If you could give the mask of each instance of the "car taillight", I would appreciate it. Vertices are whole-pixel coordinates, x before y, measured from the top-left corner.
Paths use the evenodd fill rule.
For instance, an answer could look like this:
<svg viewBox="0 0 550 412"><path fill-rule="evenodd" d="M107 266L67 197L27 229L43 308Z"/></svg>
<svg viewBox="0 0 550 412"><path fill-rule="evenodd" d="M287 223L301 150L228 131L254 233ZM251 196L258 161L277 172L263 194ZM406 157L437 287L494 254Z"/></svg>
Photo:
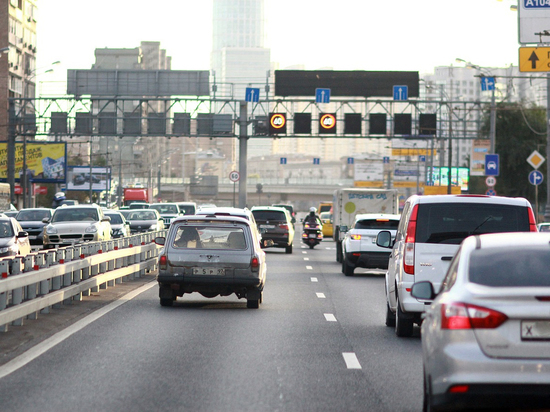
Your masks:
<svg viewBox="0 0 550 412"><path fill-rule="evenodd" d="M259 260L257 256L253 256L251 260L251 265L252 271L258 271L259 267Z"/></svg>
<svg viewBox="0 0 550 412"><path fill-rule="evenodd" d="M359 234L353 234L349 236L352 238L350 239L357 240L361 240L361 235Z"/></svg>
<svg viewBox="0 0 550 412"><path fill-rule="evenodd" d="M159 263L160 269L164 269L164 271L167 267L167 259L166 255L161 255L159 259Z"/></svg>
<svg viewBox="0 0 550 412"><path fill-rule="evenodd" d="M529 218L529 222L530 232L537 232L538 230L536 225L536 221L533 210L530 208L528 208Z"/></svg>
<svg viewBox="0 0 550 412"><path fill-rule="evenodd" d="M289 229L289 226L286 224L279 224L279 228L287 230Z"/></svg>
<svg viewBox="0 0 550 412"><path fill-rule="evenodd" d="M416 223L418 211L418 205L415 205L412 211L409 222L405 239L404 256L404 269L405 273L413 275L415 274L414 266L415 246L416 227Z"/></svg>
<svg viewBox="0 0 550 412"><path fill-rule="evenodd" d="M441 305L441 328L454 330L461 329L493 329L498 327L508 319L506 315L500 312L490 309L464 303L450 303Z"/></svg>

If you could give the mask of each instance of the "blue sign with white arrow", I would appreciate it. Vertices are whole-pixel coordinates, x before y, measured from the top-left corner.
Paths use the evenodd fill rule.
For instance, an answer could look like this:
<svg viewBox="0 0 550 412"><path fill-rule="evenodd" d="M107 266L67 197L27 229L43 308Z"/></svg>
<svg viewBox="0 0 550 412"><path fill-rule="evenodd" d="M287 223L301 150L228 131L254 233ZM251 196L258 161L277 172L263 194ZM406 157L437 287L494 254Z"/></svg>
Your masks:
<svg viewBox="0 0 550 412"><path fill-rule="evenodd" d="M280 164L287 164L287 158L285 157L281 157L280 160Z"/></svg>
<svg viewBox="0 0 550 412"><path fill-rule="evenodd" d="M495 89L495 78L493 77L481 77L481 90L484 91L491 91Z"/></svg>
<svg viewBox="0 0 550 412"><path fill-rule="evenodd" d="M247 87L245 90L245 100L248 102L259 102L259 98L260 90L259 88L253 88Z"/></svg>
<svg viewBox="0 0 550 412"><path fill-rule="evenodd" d="M331 89L327 88L316 88L316 103L329 103L330 99Z"/></svg>
<svg viewBox="0 0 550 412"><path fill-rule="evenodd" d="M393 99L396 101L403 101L408 99L408 86L404 85L394 85L393 88Z"/></svg>
<svg viewBox="0 0 550 412"><path fill-rule="evenodd" d="M543 179L543 175L540 171L536 170L534 170L529 173L529 177L528 178L530 183L533 185L537 186L542 183Z"/></svg>
<svg viewBox="0 0 550 412"><path fill-rule="evenodd" d="M497 154L486 154L485 157L485 175L488 176L499 176L499 155Z"/></svg>
<svg viewBox="0 0 550 412"><path fill-rule="evenodd" d="M318 164L316 165L320 164L320 158L313 158L313 164Z"/></svg>

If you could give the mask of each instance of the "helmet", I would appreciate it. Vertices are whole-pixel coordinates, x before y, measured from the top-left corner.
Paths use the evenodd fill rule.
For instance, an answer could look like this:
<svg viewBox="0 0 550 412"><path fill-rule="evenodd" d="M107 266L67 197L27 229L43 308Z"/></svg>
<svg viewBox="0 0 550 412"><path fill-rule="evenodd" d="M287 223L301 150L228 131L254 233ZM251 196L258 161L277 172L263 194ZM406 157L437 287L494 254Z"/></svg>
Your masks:
<svg viewBox="0 0 550 412"><path fill-rule="evenodd" d="M54 196L54 200L58 201L65 200L66 198L66 196L64 192L57 192Z"/></svg>
<svg viewBox="0 0 550 412"><path fill-rule="evenodd" d="M316 213L317 209L314 207L312 207L308 210L311 212Z"/></svg>

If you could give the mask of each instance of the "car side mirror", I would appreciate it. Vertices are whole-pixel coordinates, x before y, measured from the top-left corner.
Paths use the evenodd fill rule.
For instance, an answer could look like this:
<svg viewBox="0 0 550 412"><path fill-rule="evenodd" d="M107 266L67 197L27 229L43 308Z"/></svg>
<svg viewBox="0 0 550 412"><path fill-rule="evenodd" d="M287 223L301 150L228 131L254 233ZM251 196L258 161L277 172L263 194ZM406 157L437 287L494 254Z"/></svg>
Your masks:
<svg viewBox="0 0 550 412"><path fill-rule="evenodd" d="M165 246L165 237L156 237L154 241L155 241L155 244L163 246L164 244Z"/></svg>
<svg viewBox="0 0 550 412"><path fill-rule="evenodd" d="M29 234L25 231L22 231L18 232L17 236L18 238L27 237L28 235Z"/></svg>
<svg viewBox="0 0 550 412"><path fill-rule="evenodd" d="M436 296L433 287L432 283L428 281L421 281L413 284L411 291L411 294L414 298L422 300L433 300Z"/></svg>
<svg viewBox="0 0 550 412"><path fill-rule="evenodd" d="M42 221L42 223L48 224L50 221L50 219L48 218L43 218Z"/></svg>
<svg viewBox="0 0 550 412"><path fill-rule="evenodd" d="M376 245L380 247L387 248L392 248L393 246L391 232L389 231L383 231L379 232L376 238Z"/></svg>
<svg viewBox="0 0 550 412"><path fill-rule="evenodd" d="M104 218L100 221L106 222L110 222L111 220L111 218L107 216L106 217L102 217Z"/></svg>

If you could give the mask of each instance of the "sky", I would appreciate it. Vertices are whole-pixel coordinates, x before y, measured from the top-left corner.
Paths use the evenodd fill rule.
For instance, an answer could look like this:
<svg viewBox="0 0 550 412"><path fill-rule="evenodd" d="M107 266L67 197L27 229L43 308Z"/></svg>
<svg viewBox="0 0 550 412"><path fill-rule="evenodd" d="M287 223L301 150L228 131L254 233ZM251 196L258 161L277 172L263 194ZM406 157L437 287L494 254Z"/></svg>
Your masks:
<svg viewBox="0 0 550 412"><path fill-rule="evenodd" d="M483 67L502 67L518 64L518 13L509 9L514 0L265 0L266 7L267 47L271 48L271 59L282 68L302 63L307 71L328 67L338 70L412 71L431 74L437 66L462 65L454 60L460 58ZM38 46L38 82L66 81L66 69L90 69L95 60L94 53L96 48L134 48L139 46L141 41L158 41L172 58L172 70L209 70L212 44L212 0L165 0L158 2L147 0L38 0L39 16L37 26ZM54 61L61 61L51 73L42 74Z"/></svg>

